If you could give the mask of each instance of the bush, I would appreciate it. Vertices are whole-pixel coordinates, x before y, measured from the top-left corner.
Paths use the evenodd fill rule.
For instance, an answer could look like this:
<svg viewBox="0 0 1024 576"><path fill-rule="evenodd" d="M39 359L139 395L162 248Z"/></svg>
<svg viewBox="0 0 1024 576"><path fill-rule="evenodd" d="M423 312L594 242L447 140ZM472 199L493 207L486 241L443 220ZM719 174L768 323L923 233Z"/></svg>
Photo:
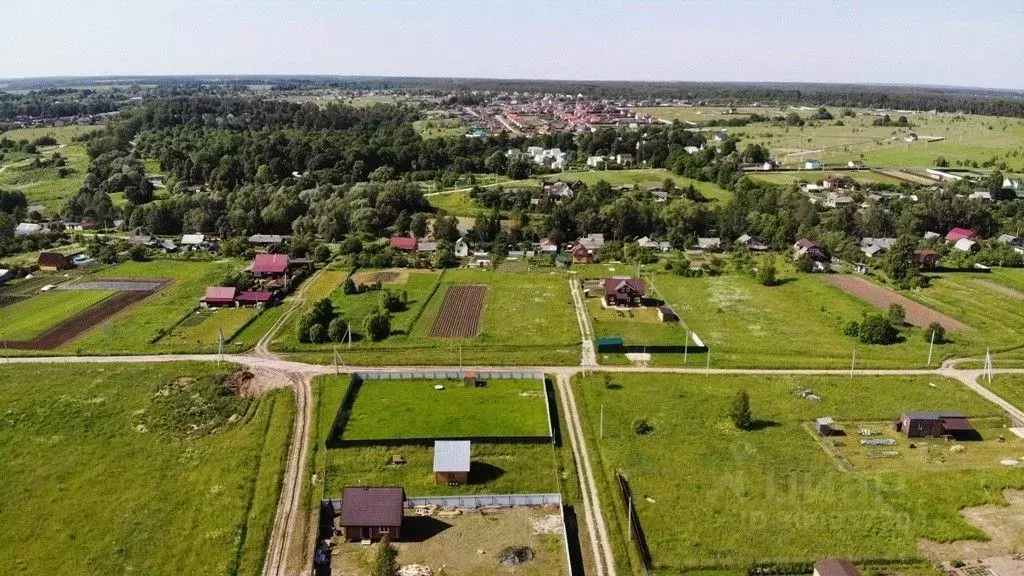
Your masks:
<svg viewBox="0 0 1024 576"><path fill-rule="evenodd" d="M633 432L637 435L645 435L653 432L654 428L645 418L637 418L632 422L632 426Z"/></svg>
<svg viewBox="0 0 1024 576"><path fill-rule="evenodd" d="M297 327L297 337L300 343L311 343L310 332L311 327L316 324L314 320L310 315L307 314L300 317Z"/></svg>
<svg viewBox="0 0 1024 576"><path fill-rule="evenodd" d="M905 309L899 304L893 303L889 306L888 313L888 318L891 323L896 326L901 326L905 323L906 314Z"/></svg>
<svg viewBox="0 0 1024 576"><path fill-rule="evenodd" d="M777 274L774 262L766 259L757 270L756 278L759 283L764 286L775 286L777 283Z"/></svg>
<svg viewBox="0 0 1024 576"><path fill-rule="evenodd" d="M860 323L855 320L851 320L844 325L843 331L846 336L853 337L858 337L860 332Z"/></svg>
<svg viewBox="0 0 1024 576"><path fill-rule="evenodd" d="M129 256L132 261L143 262L148 260L148 253L145 247L141 245L133 245L129 250Z"/></svg>
<svg viewBox="0 0 1024 576"><path fill-rule="evenodd" d="M939 322L931 322L924 334L924 338L926 342L932 342L932 336L934 333L934 342L938 344L945 342L945 329Z"/></svg>
<svg viewBox="0 0 1024 576"><path fill-rule="evenodd" d="M366 318L365 327L365 331L372 341L380 341L385 339L390 335L391 327L391 322L390 315L382 311L378 311L371 314Z"/></svg>
<svg viewBox="0 0 1024 576"><path fill-rule="evenodd" d="M380 302L380 305L382 309L388 312L398 312L404 309L405 305L402 299L398 294L394 293L389 290L382 291Z"/></svg>
<svg viewBox="0 0 1024 576"><path fill-rule="evenodd" d="M358 288L350 276L344 282L342 286L342 292L346 295L350 295L358 293Z"/></svg>
<svg viewBox="0 0 1024 576"><path fill-rule="evenodd" d="M336 317L330 321L328 326L327 335L330 341L335 342L342 342L346 335L348 330L348 324L342 317Z"/></svg>
<svg viewBox="0 0 1024 576"><path fill-rule="evenodd" d="M314 343L323 343L327 341L328 336L328 332L323 324L315 324L308 329L309 340Z"/></svg>
<svg viewBox="0 0 1024 576"><path fill-rule="evenodd" d="M869 344L891 344L895 342L898 335L898 331L892 324L888 318L878 314L874 314L866 317L861 323L859 333L859 338L861 342Z"/></svg>
<svg viewBox="0 0 1024 576"><path fill-rule="evenodd" d="M734 397L730 409L729 416L735 427L741 430L746 430L750 428L752 423L752 415L750 407L749 396L745 390L739 390Z"/></svg>
<svg viewBox="0 0 1024 576"><path fill-rule="evenodd" d="M394 576L398 569L396 562L398 551L391 545L389 536L385 534L382 538L378 545L377 552L372 571L372 576Z"/></svg>

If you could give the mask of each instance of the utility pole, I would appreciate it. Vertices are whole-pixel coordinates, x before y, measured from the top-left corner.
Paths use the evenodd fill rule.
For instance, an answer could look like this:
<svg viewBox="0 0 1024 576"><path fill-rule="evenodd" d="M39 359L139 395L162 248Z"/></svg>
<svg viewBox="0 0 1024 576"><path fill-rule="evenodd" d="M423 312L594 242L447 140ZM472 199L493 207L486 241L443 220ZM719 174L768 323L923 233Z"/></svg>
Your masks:
<svg viewBox="0 0 1024 576"><path fill-rule="evenodd" d="M335 346L334 349L334 358L335 374L338 375L340 374L339 361L339 356L337 346Z"/></svg>
<svg viewBox="0 0 1024 576"><path fill-rule="evenodd" d="M627 500L628 504L628 537L629 541L632 541L633 524L632 520L633 512L632 497L631 493Z"/></svg>
<svg viewBox="0 0 1024 576"><path fill-rule="evenodd" d="M934 344L936 333L934 329L931 336L929 348L927 365L930 367L932 360L932 355Z"/></svg>
<svg viewBox="0 0 1024 576"><path fill-rule="evenodd" d="M710 376L710 352L709 349L706 355L706 374Z"/></svg>
<svg viewBox="0 0 1024 576"><path fill-rule="evenodd" d="M850 373L850 377L853 378L854 374L856 359L856 348L854 348L852 356L851 366Z"/></svg>
<svg viewBox="0 0 1024 576"><path fill-rule="evenodd" d="M687 363L688 357L689 331L687 327L686 332L686 337L684 347L684 365L688 364Z"/></svg>
<svg viewBox="0 0 1024 576"><path fill-rule="evenodd" d="M223 361L223 334L222 327L219 323L218 328L218 348L219 362Z"/></svg>
<svg viewBox="0 0 1024 576"><path fill-rule="evenodd" d="M604 439L604 407L602 402L601 406L600 417L600 438Z"/></svg>

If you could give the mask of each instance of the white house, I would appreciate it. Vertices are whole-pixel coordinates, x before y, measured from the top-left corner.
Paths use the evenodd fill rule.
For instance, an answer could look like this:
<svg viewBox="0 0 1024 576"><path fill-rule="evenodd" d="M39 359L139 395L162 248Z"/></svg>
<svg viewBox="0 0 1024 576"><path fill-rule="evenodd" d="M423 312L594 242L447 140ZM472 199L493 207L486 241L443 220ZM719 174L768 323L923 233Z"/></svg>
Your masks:
<svg viewBox="0 0 1024 576"><path fill-rule="evenodd" d="M454 244L454 250L455 256L461 258L466 258L469 254L469 245L463 238L459 238Z"/></svg>
<svg viewBox="0 0 1024 576"><path fill-rule="evenodd" d="M804 168L807 170L822 170L822 164L819 160L813 159L805 161Z"/></svg>
<svg viewBox="0 0 1024 576"><path fill-rule="evenodd" d="M23 237L38 234L43 231L43 226L37 223L21 222L15 229L15 235L19 237Z"/></svg>
<svg viewBox="0 0 1024 576"><path fill-rule="evenodd" d="M539 241L538 248L539 252L549 254L558 252L558 245L554 242L548 238L544 238Z"/></svg>
<svg viewBox="0 0 1024 576"><path fill-rule="evenodd" d="M192 250L196 250L202 247L205 243L205 235L201 234L184 234L179 243L184 249Z"/></svg>
<svg viewBox="0 0 1024 576"><path fill-rule="evenodd" d="M702 149L693 145L684 147L684 151L689 154L695 154L697 153Z"/></svg>
<svg viewBox="0 0 1024 576"><path fill-rule="evenodd" d="M971 252L977 249L978 243L972 240L965 238L961 238L953 245L953 249L965 252Z"/></svg>
<svg viewBox="0 0 1024 576"><path fill-rule="evenodd" d="M990 202L994 200L990 191L986 190L978 190L968 195L968 199L984 200Z"/></svg>
<svg viewBox="0 0 1024 576"><path fill-rule="evenodd" d="M603 166L606 162L606 158L603 156L589 156L586 162L587 166L594 168L598 168Z"/></svg>
<svg viewBox="0 0 1024 576"><path fill-rule="evenodd" d="M1003 188L1007 188L1015 190L1019 190L1024 188L1024 179L1016 178L1004 178L1002 186Z"/></svg>
<svg viewBox="0 0 1024 576"><path fill-rule="evenodd" d="M637 244L642 248L656 250L664 253L671 250L671 244L665 241L659 242L650 239L650 238L646 236L637 240Z"/></svg>
<svg viewBox="0 0 1024 576"><path fill-rule="evenodd" d="M619 153L621 154L616 154L615 159L617 164L622 165L626 165L634 163L634 156L631 154L625 154Z"/></svg>
<svg viewBox="0 0 1024 576"><path fill-rule="evenodd" d="M721 249L721 239L717 237L709 237L707 238L698 238L697 246L699 250L706 251L716 251Z"/></svg>

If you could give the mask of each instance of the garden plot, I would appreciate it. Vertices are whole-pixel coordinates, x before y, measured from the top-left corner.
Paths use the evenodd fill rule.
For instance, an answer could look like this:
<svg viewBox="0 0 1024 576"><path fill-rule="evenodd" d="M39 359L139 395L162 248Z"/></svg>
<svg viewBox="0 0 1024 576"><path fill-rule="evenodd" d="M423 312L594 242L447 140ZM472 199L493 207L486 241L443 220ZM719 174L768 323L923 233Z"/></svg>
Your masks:
<svg viewBox="0 0 1024 576"><path fill-rule="evenodd" d="M455 285L448 288L442 302L441 307L430 333L430 337L445 338L474 338L479 332L480 318L482 313L487 293L487 286L475 285Z"/></svg>
<svg viewBox="0 0 1024 576"><path fill-rule="evenodd" d="M829 274L825 276L826 281L843 290L850 293L881 310L887 311L892 304L897 304L903 307L906 313L906 321L915 326L926 329L932 322L937 322L950 332L965 331L971 329L967 325L918 303L888 288L877 285L865 279L848 275Z"/></svg>

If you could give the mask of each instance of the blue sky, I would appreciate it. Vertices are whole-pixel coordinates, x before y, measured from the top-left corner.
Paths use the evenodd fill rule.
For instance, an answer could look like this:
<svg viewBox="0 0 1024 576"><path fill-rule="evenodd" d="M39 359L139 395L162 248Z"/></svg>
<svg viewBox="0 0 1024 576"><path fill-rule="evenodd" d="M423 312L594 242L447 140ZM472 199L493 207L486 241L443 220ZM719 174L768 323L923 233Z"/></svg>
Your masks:
<svg viewBox="0 0 1024 576"><path fill-rule="evenodd" d="M0 4L0 77L162 74L246 74L253 73L648 80L860 82L956 85L1024 89L1024 0L922 0L740 1L736 0L593 2L519 0L515 2L273 1L113 0L3 0Z"/></svg>

